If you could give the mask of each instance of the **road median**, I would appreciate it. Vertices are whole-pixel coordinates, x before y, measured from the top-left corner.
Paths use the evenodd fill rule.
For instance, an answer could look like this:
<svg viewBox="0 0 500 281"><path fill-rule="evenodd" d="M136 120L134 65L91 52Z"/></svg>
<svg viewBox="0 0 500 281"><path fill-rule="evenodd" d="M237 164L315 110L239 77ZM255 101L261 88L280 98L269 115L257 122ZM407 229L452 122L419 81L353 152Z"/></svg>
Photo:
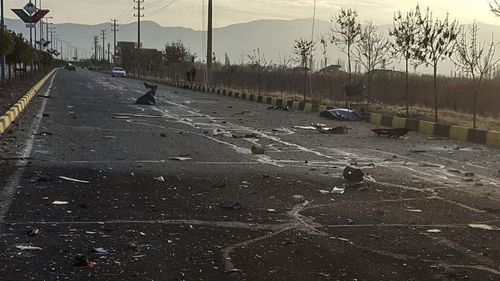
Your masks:
<svg viewBox="0 0 500 281"><path fill-rule="evenodd" d="M26 108L33 98L40 90L50 77L54 74L57 69L54 69L48 74L34 85L27 93L6 112L0 117L0 136L4 134L8 129L12 123L17 119Z"/></svg>

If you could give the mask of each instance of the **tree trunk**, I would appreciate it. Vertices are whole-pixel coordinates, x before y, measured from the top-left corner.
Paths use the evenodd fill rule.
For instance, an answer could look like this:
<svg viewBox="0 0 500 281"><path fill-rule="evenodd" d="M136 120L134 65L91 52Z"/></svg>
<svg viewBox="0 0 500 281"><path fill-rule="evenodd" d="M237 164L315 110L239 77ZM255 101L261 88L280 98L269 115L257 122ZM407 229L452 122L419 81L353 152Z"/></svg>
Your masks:
<svg viewBox="0 0 500 281"><path fill-rule="evenodd" d="M434 66L434 90L434 108L435 114L434 119L437 124L438 120L438 96L437 79L437 63L435 63Z"/></svg>
<svg viewBox="0 0 500 281"><path fill-rule="evenodd" d="M474 87L473 100L473 128L477 128L477 101L478 91L477 87Z"/></svg>
<svg viewBox="0 0 500 281"><path fill-rule="evenodd" d="M350 51L350 47L349 45L347 49L348 51L348 63L349 79L349 85L351 85L352 81L352 75L351 66Z"/></svg>
<svg viewBox="0 0 500 281"><path fill-rule="evenodd" d="M406 93L405 102L406 112L406 116L408 119L410 115L409 114L409 71L408 67L409 69L408 63L409 65L408 59L406 59L406 73L405 71L406 77Z"/></svg>

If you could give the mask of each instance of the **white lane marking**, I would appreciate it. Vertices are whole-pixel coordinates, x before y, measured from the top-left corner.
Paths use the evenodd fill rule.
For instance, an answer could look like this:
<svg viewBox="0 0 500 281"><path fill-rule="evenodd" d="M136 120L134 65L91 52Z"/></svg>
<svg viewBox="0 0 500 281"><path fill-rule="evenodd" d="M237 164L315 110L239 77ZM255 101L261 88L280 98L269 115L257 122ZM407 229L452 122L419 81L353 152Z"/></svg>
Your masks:
<svg viewBox="0 0 500 281"><path fill-rule="evenodd" d="M43 115L48 99L43 99L41 107L37 115L30 128L29 133L32 133L32 136L29 136L25 143L20 159L16 162L16 166L21 168L16 170L14 174L7 180L7 183L1 191L0 196L0 223L3 223L6 215L9 209L19 185L22 176L24 172L30 156L34 147L35 135L39 128ZM44 94L45 96L49 96L53 85L54 80L58 72L55 72L47 89Z"/></svg>

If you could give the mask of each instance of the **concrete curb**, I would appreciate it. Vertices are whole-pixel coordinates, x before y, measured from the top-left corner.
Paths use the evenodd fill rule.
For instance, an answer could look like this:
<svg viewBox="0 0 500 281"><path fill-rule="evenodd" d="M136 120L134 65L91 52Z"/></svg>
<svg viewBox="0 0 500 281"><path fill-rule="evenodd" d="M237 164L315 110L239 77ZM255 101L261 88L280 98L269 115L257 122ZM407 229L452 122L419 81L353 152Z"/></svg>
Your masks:
<svg viewBox="0 0 500 281"><path fill-rule="evenodd" d="M54 74L57 69L54 69L48 74L33 86L19 101L15 104L4 114L0 118L0 135L7 131L7 130L17 117L18 118L28 105L32 99L38 92L48 79Z"/></svg>
<svg viewBox="0 0 500 281"><path fill-rule="evenodd" d="M432 122L414 119L385 115L377 113L371 113L363 118L364 121L380 126L399 128L406 128L419 133L432 136L438 136L461 141L465 141L485 145L496 148L500 148L500 132L492 131L487 131L464 127L441 124ZM169 86L222 95L252 101L264 103L275 106L287 106L297 111L301 111L309 113L318 113L331 108L325 105L315 104L307 102L306 103L292 100L282 100L276 97L266 96L259 96L220 89L206 88L205 86L167 80L159 80L149 79L149 81L154 82L161 83Z"/></svg>

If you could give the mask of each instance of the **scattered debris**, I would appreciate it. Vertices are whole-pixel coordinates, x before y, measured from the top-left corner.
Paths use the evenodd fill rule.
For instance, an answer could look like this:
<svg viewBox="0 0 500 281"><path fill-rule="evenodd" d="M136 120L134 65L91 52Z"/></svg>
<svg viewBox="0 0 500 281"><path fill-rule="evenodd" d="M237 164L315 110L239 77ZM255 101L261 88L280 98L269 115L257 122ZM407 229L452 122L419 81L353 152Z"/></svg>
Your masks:
<svg viewBox="0 0 500 281"><path fill-rule="evenodd" d="M81 180L73 178L63 176L59 176L59 178L63 180L75 182L79 183L90 184L91 182L89 181Z"/></svg>
<svg viewBox="0 0 500 281"><path fill-rule="evenodd" d="M422 210L418 209L406 209L406 211L411 212L420 213L424 212Z"/></svg>
<svg viewBox="0 0 500 281"><path fill-rule="evenodd" d="M192 158L186 157L172 157L168 158L168 160L181 161L187 161L192 160Z"/></svg>
<svg viewBox="0 0 500 281"><path fill-rule="evenodd" d="M67 205L70 204L66 201L54 201L53 200L52 205Z"/></svg>
<svg viewBox="0 0 500 281"><path fill-rule="evenodd" d="M162 137L166 137L168 136L164 133L161 133L160 136Z"/></svg>
<svg viewBox="0 0 500 281"><path fill-rule="evenodd" d="M42 248L34 246L28 245L19 245L15 247L18 248L16 249L23 251L33 251L42 250Z"/></svg>
<svg viewBox="0 0 500 281"><path fill-rule="evenodd" d="M339 108L341 109L332 109L324 111L320 113L320 117L321 117L338 120L341 121L361 121L361 116L357 111L348 109L343 109Z"/></svg>
<svg viewBox="0 0 500 281"><path fill-rule="evenodd" d="M473 177L476 175L472 172L467 172L463 175L466 177Z"/></svg>
<svg viewBox="0 0 500 281"><path fill-rule="evenodd" d="M251 148L252 155L253 154L264 154L265 150L265 149L264 145L253 145Z"/></svg>
<svg viewBox="0 0 500 281"><path fill-rule="evenodd" d="M86 267L90 269L94 269L95 268L97 264L94 262L90 260L91 259L80 254L74 257L74 265L77 267Z"/></svg>
<svg viewBox="0 0 500 281"><path fill-rule="evenodd" d="M411 153L427 153L427 151L425 150L410 150Z"/></svg>
<svg viewBox="0 0 500 281"><path fill-rule="evenodd" d="M148 91L146 94L137 99L136 104L145 105L156 105L155 95L158 87L157 85L153 85L145 83L144 84L144 85Z"/></svg>
<svg viewBox="0 0 500 281"><path fill-rule="evenodd" d="M241 206L239 202L226 202L222 207L227 210L240 210L241 208Z"/></svg>
<svg viewBox="0 0 500 281"><path fill-rule="evenodd" d="M295 129L306 130L316 130L317 128L313 126L294 126L291 128Z"/></svg>
<svg viewBox="0 0 500 281"><path fill-rule="evenodd" d="M342 188L334 187L331 192L333 194L344 194L345 190L345 188Z"/></svg>
<svg viewBox="0 0 500 281"><path fill-rule="evenodd" d="M27 232L27 236L34 237L32 236L36 236L40 234L40 229L38 228L34 228L32 229Z"/></svg>
<svg viewBox="0 0 500 281"><path fill-rule="evenodd" d="M468 226L475 229L485 230L492 231L500 230L497 226L492 226L485 224L469 224Z"/></svg>
<svg viewBox="0 0 500 281"><path fill-rule="evenodd" d="M40 132L36 134L33 135L37 136L51 136L54 134L49 132L43 131L41 132Z"/></svg>
<svg viewBox="0 0 500 281"><path fill-rule="evenodd" d="M347 134L349 130L350 129L344 126L339 126L337 127L332 128L326 127L318 127L317 129L320 133L327 134Z"/></svg>
<svg viewBox="0 0 500 281"><path fill-rule="evenodd" d="M327 190L318 190L321 194L326 195L327 194L331 194L331 192Z"/></svg>
<svg viewBox="0 0 500 281"><path fill-rule="evenodd" d="M429 137L428 136L427 140L434 141L438 141L445 140L444 138L433 136Z"/></svg>
<svg viewBox="0 0 500 281"><path fill-rule="evenodd" d="M102 138L107 139L116 139L116 137L114 136L105 136Z"/></svg>
<svg viewBox="0 0 500 281"><path fill-rule="evenodd" d="M161 177L154 178L155 180L161 182L165 182L165 180L163 176L159 176Z"/></svg>
<svg viewBox="0 0 500 281"><path fill-rule="evenodd" d="M108 251L102 247L97 247L99 248L94 248L93 251L98 254L103 255L108 254Z"/></svg>
<svg viewBox="0 0 500 281"><path fill-rule="evenodd" d="M390 129L376 128L378 129L374 129L370 130L372 131L379 136L383 136L395 138L399 138L402 137L407 136L410 130L406 128L396 128Z"/></svg>
<svg viewBox="0 0 500 281"><path fill-rule="evenodd" d="M302 195L296 195L292 196L293 200L298 203L303 203L305 201L305 197Z"/></svg>
<svg viewBox="0 0 500 281"><path fill-rule="evenodd" d="M245 110L239 113L235 113L234 115L242 115L249 114L253 113L249 110Z"/></svg>
<svg viewBox="0 0 500 281"><path fill-rule="evenodd" d="M252 138L257 139L260 137L257 134L253 133L248 133L250 134L238 135L234 135L233 133L232 137L235 138Z"/></svg>
<svg viewBox="0 0 500 281"><path fill-rule="evenodd" d="M266 109L270 110L274 110L289 111L291 108L287 106L279 105L275 106L270 106Z"/></svg>
<svg viewBox="0 0 500 281"><path fill-rule="evenodd" d="M267 209L268 212L272 213L276 213L276 210L274 209Z"/></svg>
<svg viewBox="0 0 500 281"><path fill-rule="evenodd" d="M429 233L441 233L442 231L438 229L430 229L425 232Z"/></svg>
<svg viewBox="0 0 500 281"><path fill-rule="evenodd" d="M354 168L350 166L348 166L344 169L343 174L343 176L347 181L356 183L361 182L363 181L364 177L364 173L359 169Z"/></svg>

